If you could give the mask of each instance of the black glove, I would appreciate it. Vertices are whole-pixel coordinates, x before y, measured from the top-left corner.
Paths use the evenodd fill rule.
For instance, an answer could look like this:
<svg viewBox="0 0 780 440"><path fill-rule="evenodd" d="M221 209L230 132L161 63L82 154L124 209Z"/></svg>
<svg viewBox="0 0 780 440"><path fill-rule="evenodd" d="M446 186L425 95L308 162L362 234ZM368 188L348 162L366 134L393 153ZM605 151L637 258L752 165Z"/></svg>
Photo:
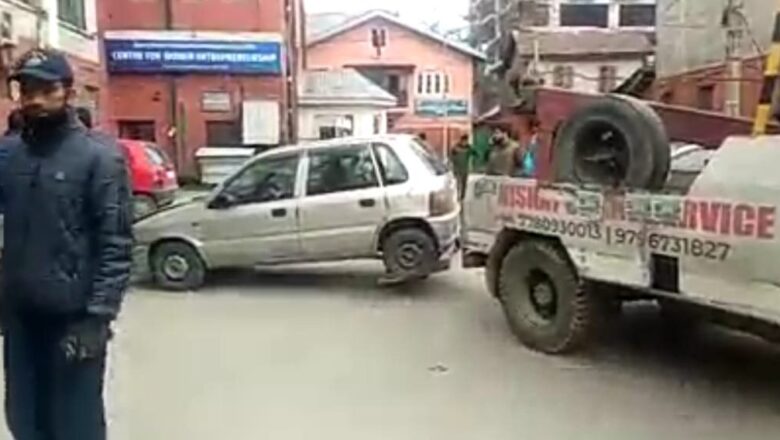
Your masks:
<svg viewBox="0 0 780 440"><path fill-rule="evenodd" d="M66 358L69 362L80 362L98 358L104 355L108 341L112 338L112 334L109 321L98 317L89 317L72 323L67 326L64 337L60 343L60 347L63 351Z"/></svg>

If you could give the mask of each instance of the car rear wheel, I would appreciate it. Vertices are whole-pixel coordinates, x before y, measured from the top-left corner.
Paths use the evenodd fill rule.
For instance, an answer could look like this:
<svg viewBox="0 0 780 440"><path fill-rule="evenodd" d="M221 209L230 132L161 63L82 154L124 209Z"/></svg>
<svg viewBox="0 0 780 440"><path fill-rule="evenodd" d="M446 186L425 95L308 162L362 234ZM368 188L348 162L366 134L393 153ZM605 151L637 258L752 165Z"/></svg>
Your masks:
<svg viewBox="0 0 780 440"><path fill-rule="evenodd" d="M189 244L181 242L167 242L159 245L153 250L152 259L152 272L156 284L165 289L176 291L182 291L195 290L202 287L205 279L206 267L196 250Z"/></svg>
<svg viewBox="0 0 780 440"><path fill-rule="evenodd" d="M156 211L158 207L157 204L153 198L147 195L138 194L134 196L133 205L135 219L139 219L149 215Z"/></svg>
<svg viewBox="0 0 780 440"><path fill-rule="evenodd" d="M419 228L403 228L390 233L383 242L383 249L384 263L389 277L397 280L419 279L424 278L434 272L437 261L436 243L432 237L425 231Z"/></svg>
<svg viewBox="0 0 780 440"><path fill-rule="evenodd" d="M499 279L499 297L511 329L518 339L529 348L551 354L564 354L582 347L588 340L601 320L597 303L591 290L583 288L575 271L564 252L554 244L539 240L528 240L517 243L506 256L500 270Z"/></svg>

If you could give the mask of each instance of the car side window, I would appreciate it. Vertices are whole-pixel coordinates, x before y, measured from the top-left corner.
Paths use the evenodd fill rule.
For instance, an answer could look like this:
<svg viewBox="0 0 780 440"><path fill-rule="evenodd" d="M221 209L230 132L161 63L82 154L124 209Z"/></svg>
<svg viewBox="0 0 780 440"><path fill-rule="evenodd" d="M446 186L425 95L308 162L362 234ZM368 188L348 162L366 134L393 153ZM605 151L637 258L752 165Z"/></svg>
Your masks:
<svg viewBox="0 0 780 440"><path fill-rule="evenodd" d="M374 144L373 147L375 156L377 160L384 185L388 186L400 184L407 182L410 177L407 170L394 151L388 146L384 144Z"/></svg>
<svg viewBox="0 0 780 440"><path fill-rule="evenodd" d="M279 156L256 162L247 168L226 186L225 192L234 197L239 204L261 203L295 198L295 186L298 168L299 155L291 155Z"/></svg>
<svg viewBox="0 0 780 440"><path fill-rule="evenodd" d="M309 152L309 169L307 187L307 195L312 196L370 188L379 186L378 178L370 150L365 144L356 146L339 147Z"/></svg>

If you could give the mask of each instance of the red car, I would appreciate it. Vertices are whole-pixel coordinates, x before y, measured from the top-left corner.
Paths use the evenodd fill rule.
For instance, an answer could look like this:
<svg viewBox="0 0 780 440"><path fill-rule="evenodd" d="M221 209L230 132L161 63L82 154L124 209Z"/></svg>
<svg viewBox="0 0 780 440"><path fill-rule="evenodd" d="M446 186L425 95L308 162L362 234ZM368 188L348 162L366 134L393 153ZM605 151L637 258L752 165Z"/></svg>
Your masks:
<svg viewBox="0 0 780 440"><path fill-rule="evenodd" d="M126 155L133 187L134 201L134 210L136 218L146 216L162 207L173 203L178 187L177 176L172 163L164 151L154 144L144 141L120 139L119 144Z"/></svg>

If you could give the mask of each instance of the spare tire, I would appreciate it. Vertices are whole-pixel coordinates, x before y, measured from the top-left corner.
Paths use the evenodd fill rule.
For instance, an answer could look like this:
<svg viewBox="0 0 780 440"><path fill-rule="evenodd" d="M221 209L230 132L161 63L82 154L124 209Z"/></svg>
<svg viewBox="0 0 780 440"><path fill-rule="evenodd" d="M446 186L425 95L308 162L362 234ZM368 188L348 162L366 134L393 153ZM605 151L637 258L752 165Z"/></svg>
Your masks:
<svg viewBox="0 0 780 440"><path fill-rule="evenodd" d="M647 189L655 190L659 190L663 189L668 181L671 170L672 155L671 148L671 144L663 122L658 114L646 101L627 95L613 94L612 97L626 101L643 114L647 118L647 122L653 125L655 129L649 131L647 135L658 137L652 143L654 147L654 159L655 163L652 177Z"/></svg>
<svg viewBox="0 0 780 440"><path fill-rule="evenodd" d="M624 186L633 188L656 189L662 187L666 179L670 154L668 138L660 119L651 108L644 108L645 104L626 99L622 96L607 96L579 109L564 123L554 145L554 163L557 180L583 184L590 183L612 186Z"/></svg>

